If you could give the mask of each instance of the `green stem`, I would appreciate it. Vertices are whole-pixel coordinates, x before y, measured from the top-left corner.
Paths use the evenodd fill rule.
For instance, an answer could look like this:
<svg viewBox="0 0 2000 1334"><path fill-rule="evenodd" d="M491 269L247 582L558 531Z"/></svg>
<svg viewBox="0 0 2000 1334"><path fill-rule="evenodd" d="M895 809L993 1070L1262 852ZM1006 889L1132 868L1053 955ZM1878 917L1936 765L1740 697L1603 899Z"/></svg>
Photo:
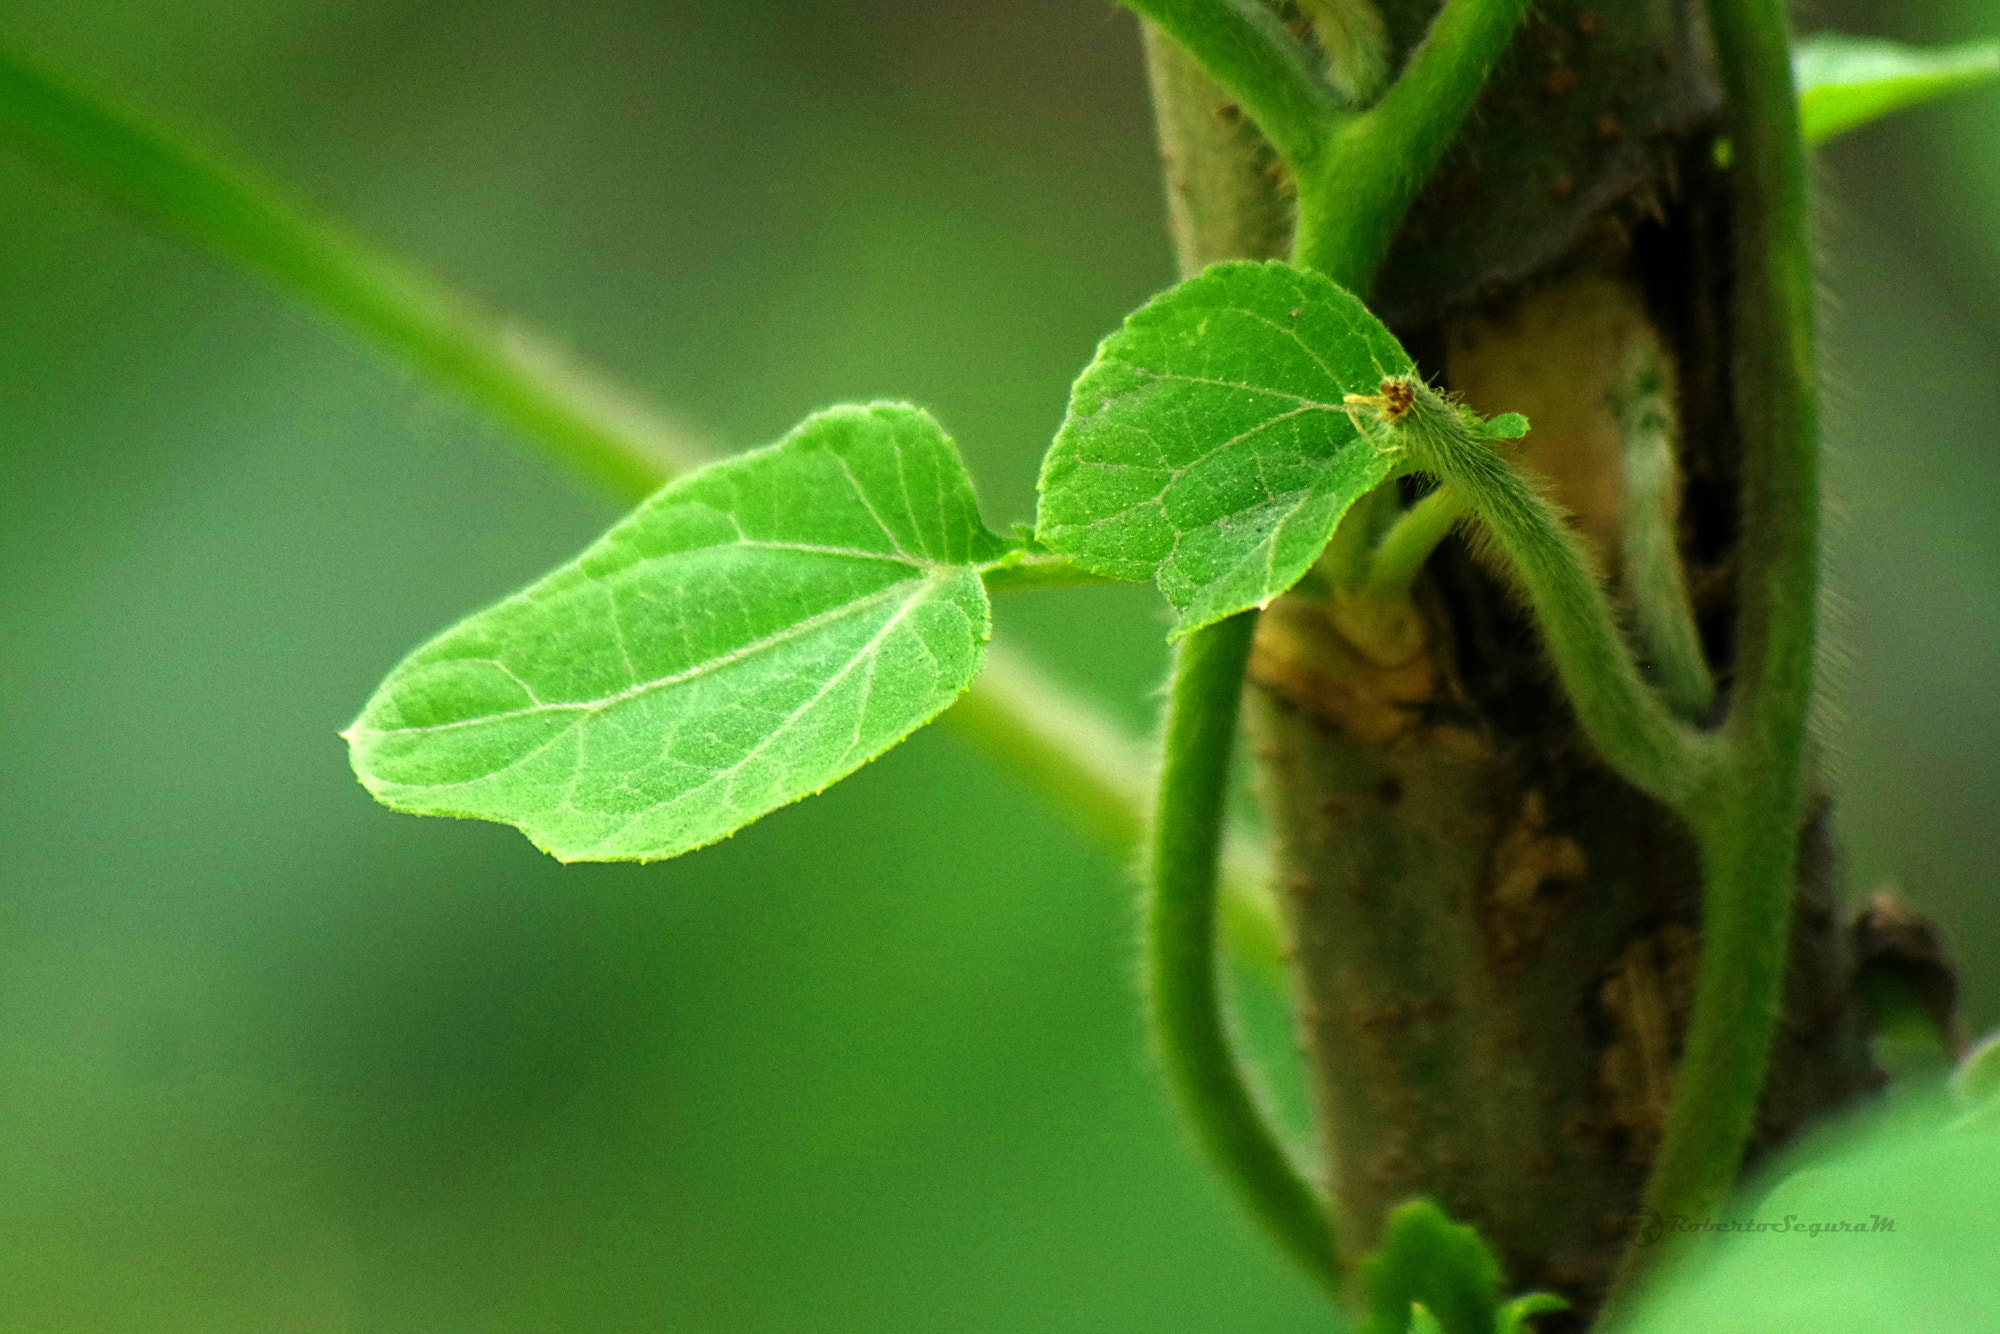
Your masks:
<svg viewBox="0 0 2000 1334"><path fill-rule="evenodd" d="M1280 1144L1257 1106L1231 1048L1220 1005L1216 940L1217 865L1224 827L1223 816L1243 681L1257 616L1248 611L1190 634L1178 646L1167 720L1151 861L1145 935L1146 989L1161 1060L1195 1135L1220 1172L1283 1248L1331 1290L1339 1288L1330 1229L1323 1203Z"/></svg>
<svg viewBox="0 0 2000 1334"><path fill-rule="evenodd" d="M1081 569L1066 556L1038 553L1017 554L981 571L982 581L989 592L1102 585L1122 581Z"/></svg>
<svg viewBox="0 0 2000 1334"><path fill-rule="evenodd" d="M1294 261L1322 272L1350 290L1365 294L1408 208L1446 150L1525 11L1529 0L1448 0L1399 78L1369 111L1344 122L1311 160L1299 159L1299 216Z"/></svg>
<svg viewBox="0 0 2000 1334"><path fill-rule="evenodd" d="M1469 507L1462 494L1448 484L1436 487L1397 518L1371 555L1362 591L1369 599L1385 602L1408 602L1417 576L1436 547L1468 513Z"/></svg>
<svg viewBox="0 0 2000 1334"><path fill-rule="evenodd" d="M942 718L966 741L1038 792L1084 834L1121 857L1139 858L1153 795L1154 765L1135 743L1100 712L1005 644L989 646L986 664L976 682ZM1220 865L1222 939L1234 958L1274 985L1286 982L1282 933L1267 882L1269 869L1253 835L1233 828L1226 837Z"/></svg>
<svg viewBox="0 0 2000 1334"><path fill-rule="evenodd" d="M1361 105L1371 102L1381 91L1389 76L1389 38L1384 20L1373 0L1297 0L1296 7L1310 22L1326 58L1328 79L1350 104Z"/></svg>
<svg viewBox="0 0 2000 1334"><path fill-rule="evenodd" d="M649 409L574 363L560 347L495 316L286 197L282 192L62 81L13 52L0 47L0 135L31 156L141 218L246 266L458 390L583 472L625 494L649 493L667 473L700 461L681 435Z"/></svg>
<svg viewBox="0 0 2000 1334"><path fill-rule="evenodd" d="M1317 157L1299 168L1299 202L1292 260L1301 266L1316 269L1364 297L1403 217L1445 151L1524 14L1528 0L1448 0L1396 82L1372 108L1340 126ZM1357 505L1343 521L1322 563L1338 584L1365 578L1372 534L1362 533L1363 509ZM1393 503L1394 487L1384 487L1374 499L1381 504Z"/></svg>
<svg viewBox="0 0 2000 1334"><path fill-rule="evenodd" d="M1281 157L1294 167L1316 156L1344 113L1339 96L1318 71L1312 52L1292 35L1261 0L1124 0L1128 7L1154 23L1189 51L1223 90L1249 115Z"/></svg>
<svg viewBox="0 0 2000 1334"><path fill-rule="evenodd" d="M1734 160L1736 415L1744 452L1744 531L1740 551L1736 694L1724 730L1729 762L1726 778L1698 816L1705 866L1703 947L1689 1032L1673 1103L1644 1198L1648 1209L1698 1216L1714 1209L1730 1191L1751 1129L1780 1009L1804 790L1804 767L1816 638L1819 509L1816 368L1805 158L1781 0L1710 0L1709 12L1726 93ZM1626 1279L1652 1258L1633 1250L1625 1259Z"/></svg>
<svg viewBox="0 0 2000 1334"><path fill-rule="evenodd" d="M962 737L1029 783L1095 841L1126 857L1138 853L1145 828L1152 770L1137 746L1118 728L1015 651L997 643L991 646L977 684L944 715Z"/></svg>
<svg viewBox="0 0 2000 1334"><path fill-rule="evenodd" d="M1683 810L1709 780L1714 766L1712 743L1674 717L1642 679L1585 551L1554 511L1498 453L1470 415L1448 403L1417 377L1404 377L1414 401L1397 426L1413 466L1432 473L1462 495L1501 550L1529 598L1549 652L1584 729L1610 764L1626 779L1670 805Z"/></svg>
<svg viewBox="0 0 2000 1334"><path fill-rule="evenodd" d="M1678 539L1674 417L1658 355L1648 352L1615 404L1625 442L1625 500L1623 508L1622 583L1632 607L1635 632L1651 659L1655 677L1664 696L1686 718L1701 718L1713 703L1715 689L1695 621Z"/></svg>
<svg viewBox="0 0 2000 1334"><path fill-rule="evenodd" d="M1283 1247L1335 1292L1340 1286L1326 1206L1289 1160L1251 1097L1229 1043L1215 976L1215 885L1231 750L1256 613L1243 613L1186 637L1176 658L1155 827L1148 934L1148 985L1160 1053L1183 1108L1209 1156ZM1463 118L1527 0L1450 0L1403 76L1370 112L1344 120L1298 93L1291 58L1254 0L1201 4L1127 0L1175 37L1242 103L1298 175L1301 209L1292 258L1357 291L1366 289L1396 227ZM1386 522L1395 492L1383 488L1360 512ZM1333 136L1315 141L1301 117L1315 117Z"/></svg>
<svg viewBox="0 0 2000 1334"><path fill-rule="evenodd" d="M1318 572L1337 587L1353 587L1365 583L1377 545L1402 517L1399 481L1393 477L1372 488L1357 499L1342 518L1328 544L1316 563Z"/></svg>
<svg viewBox="0 0 2000 1334"><path fill-rule="evenodd" d="M1353 648L1378 665L1395 666L1409 661L1425 647L1425 626L1413 599L1414 582L1434 548L1469 511L1461 495L1449 485L1440 485L1408 510L1392 509L1399 490L1396 478L1375 490L1391 510L1391 520L1371 550L1355 540L1339 551L1328 549L1318 567L1331 585L1328 609L1334 625ZM1356 522L1352 514L1343 519L1336 537Z"/></svg>

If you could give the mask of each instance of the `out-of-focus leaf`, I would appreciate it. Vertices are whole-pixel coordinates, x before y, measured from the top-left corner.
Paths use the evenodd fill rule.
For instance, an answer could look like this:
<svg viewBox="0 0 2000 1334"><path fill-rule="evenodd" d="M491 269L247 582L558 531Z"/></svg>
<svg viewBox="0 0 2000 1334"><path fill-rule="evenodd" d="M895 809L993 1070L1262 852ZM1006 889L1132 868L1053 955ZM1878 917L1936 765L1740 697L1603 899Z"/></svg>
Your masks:
<svg viewBox="0 0 2000 1334"><path fill-rule="evenodd" d="M1805 141L1819 143L1905 107L1932 100L2000 77L2000 42L1989 41L1942 48L1918 48L1885 41L1832 34L1818 34L1798 42L1792 55Z"/></svg>
<svg viewBox="0 0 2000 1334"><path fill-rule="evenodd" d="M1993 1033L1981 1040L1962 1058L1952 1074L1949 1083L1951 1096L1963 1115L1963 1124L2000 1124L2000 1033Z"/></svg>
<svg viewBox="0 0 2000 1334"><path fill-rule="evenodd" d="M1409 373L1413 365L1395 338L1358 300L1323 276L1277 263L1223 263L1153 299L1106 339L1074 388L1067 418L1043 466L1037 535L1044 544L1094 573L1129 579L1153 577L1179 613L1175 636L1265 603L1291 586L1312 566L1352 501L1391 474L1392 454L1380 441L1359 435L1343 403L1347 394L1373 394L1385 375Z"/></svg>
<svg viewBox="0 0 2000 1334"><path fill-rule="evenodd" d="M1762 1199L1716 1219L1668 1220L1660 1240L1709 1241L1707 1252L1695 1254L1646 1292L1623 1334L1768 1334L1772 1331L1811 1331L1815 1334L1901 1334L1933 1330L1970 1334L2000 1330L1995 1274L2000 1276L2000 1229L1995 1226L1995 1202L2000 1199L2000 1120L1943 1128L1934 1108L1855 1137L1840 1151L1788 1178Z"/></svg>
<svg viewBox="0 0 2000 1334"><path fill-rule="evenodd" d="M835 408L811 417L778 444L701 470L662 489L573 562L420 648L391 673L347 735L354 769L376 799L405 812L491 819L519 827L540 847L563 860L653 860L697 848L843 777L940 713L977 675L990 627L980 570L1008 549L981 524L969 480L952 444L928 414L901 404Z"/></svg>
<svg viewBox="0 0 2000 1334"><path fill-rule="evenodd" d="M1399 1206L1388 1216L1380 1249L1360 1263L1359 1278L1365 1302L1364 1334L1404 1334L1412 1325L1412 1304L1421 1304L1447 1334L1493 1334L1502 1275L1499 1263L1473 1227L1456 1223L1430 1199L1415 1199Z"/></svg>
<svg viewBox="0 0 2000 1334"><path fill-rule="evenodd" d="M1497 1313L1496 1334L1526 1334L1531 1328L1527 1322L1532 1316L1569 1310L1570 1303L1554 1293L1534 1292L1517 1297L1503 1304Z"/></svg>
<svg viewBox="0 0 2000 1334"><path fill-rule="evenodd" d="M1446 1334L1442 1326L1435 1316L1421 1303L1412 1303L1407 1328L1407 1334Z"/></svg>

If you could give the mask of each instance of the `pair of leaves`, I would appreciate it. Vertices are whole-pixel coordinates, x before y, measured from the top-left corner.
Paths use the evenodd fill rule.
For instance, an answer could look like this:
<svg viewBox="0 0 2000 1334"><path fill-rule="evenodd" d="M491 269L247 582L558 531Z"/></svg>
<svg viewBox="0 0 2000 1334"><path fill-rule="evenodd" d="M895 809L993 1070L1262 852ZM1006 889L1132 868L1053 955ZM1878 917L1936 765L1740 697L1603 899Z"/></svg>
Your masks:
<svg viewBox="0 0 2000 1334"><path fill-rule="evenodd" d="M440 636L395 668L347 735L354 769L373 796L397 810L508 822L561 860L654 860L700 847L840 779L937 716L976 676L990 628L983 576L1020 560L1023 550L986 530L956 450L928 414L904 405L836 408L809 419L778 445L711 466L661 490L574 561ZM1400 346L1357 300L1324 278L1277 264L1221 265L1153 300L1106 341L1076 387L1069 416L1044 469L1039 538L1086 571L1118 579L1155 576L1181 612L1177 634L1274 598L1309 569L1352 501L1392 472L1392 452L1356 431L1342 401L1411 368Z"/></svg>
<svg viewBox="0 0 2000 1334"><path fill-rule="evenodd" d="M1358 1275L1364 1306L1361 1334L1526 1334L1529 1317L1567 1309L1568 1303L1552 1293L1529 1293L1502 1303L1500 1296L1503 1278L1499 1262L1473 1227L1456 1223L1432 1200L1421 1198L1397 1206L1386 1219L1382 1247L1359 1265Z"/></svg>
<svg viewBox="0 0 2000 1334"><path fill-rule="evenodd" d="M1021 554L982 527L964 469L936 422L911 407L880 405L821 413L774 448L710 467L664 490L573 563L419 650L387 679L349 734L354 768L373 795L398 810L503 820L563 860L658 859L699 847L846 775L940 713L977 675L989 626L982 575ZM1356 298L1321 276L1276 263L1220 265L1152 300L1105 341L1075 387L1068 416L1043 466L1037 539L1084 571L1111 579L1155 578L1178 614L1174 637L1268 602L1306 575L1354 501L1397 471L1394 447L1355 428L1344 400L1414 369L1402 347ZM1795 53L1807 136L1815 140L2000 72L2000 47L1927 51L1821 36ZM1527 423L1508 417L1486 424L1493 437L1520 435Z"/></svg>

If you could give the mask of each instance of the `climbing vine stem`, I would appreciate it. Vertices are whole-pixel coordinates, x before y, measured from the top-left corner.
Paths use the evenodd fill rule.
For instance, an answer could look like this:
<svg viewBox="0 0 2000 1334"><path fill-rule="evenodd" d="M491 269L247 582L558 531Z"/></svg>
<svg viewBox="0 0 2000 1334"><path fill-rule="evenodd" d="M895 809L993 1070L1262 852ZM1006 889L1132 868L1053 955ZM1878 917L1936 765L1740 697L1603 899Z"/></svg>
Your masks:
<svg viewBox="0 0 2000 1334"><path fill-rule="evenodd" d="M1745 528L1741 539L1735 697L1723 728L1726 764L1693 813L1704 861L1704 929L1695 1001L1674 1099L1646 1192L1644 1206L1664 1216L1712 1212L1730 1190L1750 1133L1778 1019L1804 796L1804 766L1816 637L1819 494L1815 345L1804 151L1782 0L1709 0L1709 14L1727 98L1727 123L1734 146L1735 410L1743 451ZM1620 1285L1626 1292L1647 1254L1636 1249L1627 1253Z"/></svg>
<svg viewBox="0 0 2000 1334"><path fill-rule="evenodd" d="M1195 631L1180 643L1170 695L1149 880L1146 975L1156 1042L1184 1114L1216 1166L1282 1246L1331 1289L1339 1286L1327 1206L1300 1174L1255 1102L1229 1041L1216 979L1215 886L1231 751L1256 617L1254 610ZM1252 117L1296 174L1300 205L1293 260L1353 290L1364 293L1403 215L1467 112L1527 4L1525 0L1449 0L1396 84L1369 110L1354 116L1308 105L1293 83L1290 34L1248 20L1242 0L1126 0L1180 41ZM1301 110L1320 118L1320 133L1306 132L1292 119ZM1251 55L1243 45L1262 41L1269 47Z"/></svg>
<svg viewBox="0 0 2000 1334"><path fill-rule="evenodd" d="M1176 654L1151 852L1151 883L1145 923L1145 987L1160 1060L1195 1135L1223 1175L1282 1248L1331 1290L1338 1286L1325 1207L1270 1129L1236 1063L1220 1002L1216 940L1216 890L1230 756L1237 729L1241 689L1257 619L1255 612L1244 612L1182 638Z"/></svg>
<svg viewBox="0 0 2000 1334"><path fill-rule="evenodd" d="M1528 0L1448 0L1394 84L1368 112L1345 121L1310 160L1297 161L1299 209L1293 259L1365 297L1405 213L1449 145L1528 6Z"/></svg>
<svg viewBox="0 0 2000 1334"><path fill-rule="evenodd" d="M1412 465L1439 478L1464 500L1505 556L1508 567L1530 599L1544 641L1582 726L1603 756L1625 779L1684 813L1709 780L1715 765L1714 741L1683 723L1640 678L1637 665L1619 630L1600 579L1577 539L1514 467L1502 458L1476 416L1446 400L1418 378L1397 381L1406 392L1395 429Z"/></svg>
<svg viewBox="0 0 2000 1334"><path fill-rule="evenodd" d="M1281 157L1293 166L1315 159L1344 116L1339 96L1318 71L1315 55L1285 27L1263 0L1125 0L1127 6L1159 27L1193 55L1212 79L1249 115Z"/></svg>

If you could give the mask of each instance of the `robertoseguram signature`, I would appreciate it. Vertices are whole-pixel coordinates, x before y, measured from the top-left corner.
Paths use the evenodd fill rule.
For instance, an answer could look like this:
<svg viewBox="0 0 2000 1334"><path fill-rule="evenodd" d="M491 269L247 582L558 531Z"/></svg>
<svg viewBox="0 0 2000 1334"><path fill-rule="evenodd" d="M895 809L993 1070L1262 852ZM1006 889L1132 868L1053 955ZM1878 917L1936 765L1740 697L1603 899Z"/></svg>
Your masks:
<svg viewBox="0 0 2000 1334"><path fill-rule="evenodd" d="M1895 1233L1895 1219L1881 1214L1872 1214L1864 1219L1806 1219L1796 1214L1788 1214L1779 1219L1692 1217L1681 1214L1664 1215L1652 1210L1642 1210L1633 1217L1631 1224L1633 1243L1642 1246L1651 1246L1667 1235L1773 1233L1813 1238L1830 1235L1873 1234Z"/></svg>

